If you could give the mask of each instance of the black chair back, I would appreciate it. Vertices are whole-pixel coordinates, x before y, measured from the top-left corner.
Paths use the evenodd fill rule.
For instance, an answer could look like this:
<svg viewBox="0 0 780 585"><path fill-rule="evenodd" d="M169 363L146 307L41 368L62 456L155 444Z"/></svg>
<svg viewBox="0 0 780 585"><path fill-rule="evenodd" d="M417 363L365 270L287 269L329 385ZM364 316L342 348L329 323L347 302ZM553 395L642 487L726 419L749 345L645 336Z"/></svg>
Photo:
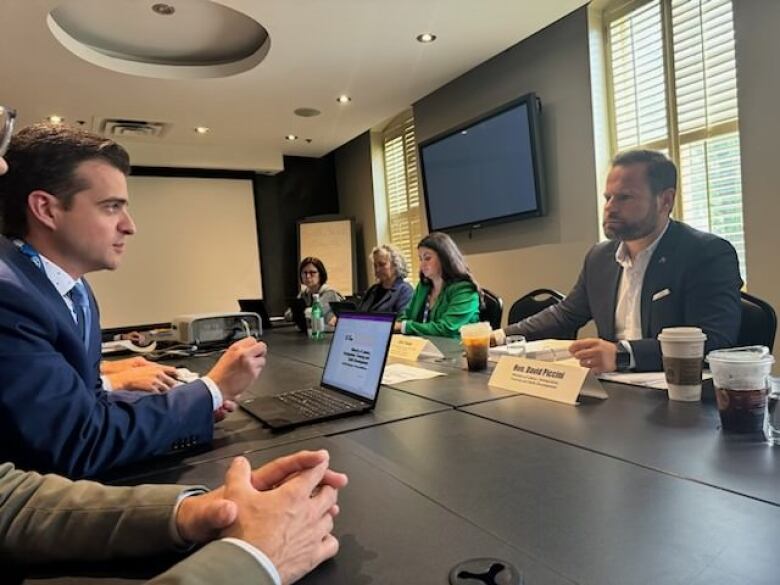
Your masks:
<svg viewBox="0 0 780 585"><path fill-rule="evenodd" d="M756 345L762 345L768 347L772 352L777 328L777 316L772 306L757 297L741 292L741 307L742 311L741 324L737 343L738 347Z"/></svg>
<svg viewBox="0 0 780 585"><path fill-rule="evenodd" d="M508 318L510 324L518 322L535 314L550 306L558 303L565 297L561 293L552 289L547 289L543 288L534 290L515 301L510 309Z"/></svg>
<svg viewBox="0 0 780 585"><path fill-rule="evenodd" d="M533 291L525 295L514 302L509 311L508 324L516 323L534 315L550 306L557 304L564 299L564 295L553 289L540 288ZM564 332L560 337L566 339L576 339L578 330L568 332Z"/></svg>
<svg viewBox="0 0 780 585"><path fill-rule="evenodd" d="M503 314L503 302L502 298L487 289L482 288L484 302L483 306L480 310L480 321L488 321L493 329L499 329L501 326L501 322Z"/></svg>

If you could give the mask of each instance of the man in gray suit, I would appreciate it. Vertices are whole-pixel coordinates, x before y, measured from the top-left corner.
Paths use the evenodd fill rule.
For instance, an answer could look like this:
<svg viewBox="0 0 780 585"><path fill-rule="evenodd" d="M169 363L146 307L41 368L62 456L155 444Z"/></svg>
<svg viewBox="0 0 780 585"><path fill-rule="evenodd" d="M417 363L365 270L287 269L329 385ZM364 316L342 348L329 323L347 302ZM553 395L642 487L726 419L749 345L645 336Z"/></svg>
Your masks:
<svg viewBox="0 0 780 585"><path fill-rule="evenodd" d="M225 485L213 491L175 486L108 487L91 481L74 482L58 476L19 471L8 463L0 464L0 560L22 563L101 560L154 555L167 551L184 551L195 545L206 545L150 583L202 585L229 581L234 584L283 585L293 583L338 551L339 542L332 534L334 518L339 512L337 494L347 484L347 476L330 470L327 451L301 452L276 460L254 471L243 457L236 458L226 474ZM7 172L4 155L13 127L14 111L0 106L0 174Z"/></svg>
<svg viewBox="0 0 780 585"><path fill-rule="evenodd" d="M736 343L741 319L740 298L741 281L736 250L726 240L670 219L676 193L677 171L673 162L657 151L635 150L619 154L612 162L604 195L603 229L609 240L595 245L588 253L576 284L564 301L522 321L493 332L493 342L502 345L507 335L524 335L528 340L563 337L594 319L599 337L572 342L570 351L583 367L591 368L596 373L619 371L654 371L662 369L660 345L656 338L664 327L693 326L701 328L707 336L705 351L732 346Z"/></svg>
<svg viewBox="0 0 780 585"><path fill-rule="evenodd" d="M200 585L229 582L233 584L285 585L296 581L338 551L338 540L331 534L334 518L338 513L337 492L348 483L345 475L330 471L327 451L308 451L280 458L252 472L246 458L235 458L227 473L224 486L214 491L171 485L145 485L134 487L109 487L90 481L73 482L62 477L15 470L11 464L0 464L0 559L20 563L43 563L57 561L95 561L156 555L165 552L185 551L191 546L206 545L149 583Z"/></svg>

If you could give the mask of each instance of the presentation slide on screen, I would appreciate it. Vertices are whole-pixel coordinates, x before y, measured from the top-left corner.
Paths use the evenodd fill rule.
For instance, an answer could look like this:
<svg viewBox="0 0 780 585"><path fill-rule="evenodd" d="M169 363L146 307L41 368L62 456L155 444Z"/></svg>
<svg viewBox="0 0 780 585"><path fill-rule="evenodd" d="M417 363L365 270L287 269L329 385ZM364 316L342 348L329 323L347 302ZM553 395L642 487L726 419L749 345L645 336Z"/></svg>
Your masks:
<svg viewBox="0 0 780 585"><path fill-rule="evenodd" d="M346 318L342 317L334 334L323 378L323 382L349 391L366 398L372 399L377 391L382 372L392 321L373 319L369 317L359 318Z"/></svg>

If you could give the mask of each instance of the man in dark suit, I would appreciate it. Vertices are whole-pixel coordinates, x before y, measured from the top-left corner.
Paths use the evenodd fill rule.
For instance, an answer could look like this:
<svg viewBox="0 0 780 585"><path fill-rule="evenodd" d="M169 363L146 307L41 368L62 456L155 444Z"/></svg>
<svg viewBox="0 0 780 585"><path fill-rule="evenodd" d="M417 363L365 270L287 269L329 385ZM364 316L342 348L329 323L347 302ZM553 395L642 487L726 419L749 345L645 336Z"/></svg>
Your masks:
<svg viewBox="0 0 780 585"><path fill-rule="evenodd" d="M606 183L603 226L609 241L599 243L588 252L577 283L564 300L529 318L492 333L494 342L501 345L507 335L525 335L529 340L560 337L594 319L599 338L578 340L572 343L570 351L582 364L597 373L616 371L653 371L662 369L660 345L656 338L664 327L699 326L707 336L705 351L732 346L736 343L740 324L740 289L742 285L736 252L727 240L669 219L676 195L677 172L673 163L659 152L636 150L618 155L613 161Z"/></svg>
<svg viewBox="0 0 780 585"><path fill-rule="evenodd" d="M152 555L204 544L197 552L149 583L176 583L197 585L225 581L230 575L232 583L285 585L292 583L338 551L338 541L331 533L335 516L339 514L338 491L346 485L347 477L330 469L327 451L303 451L275 460L252 472L245 458L234 460L226 476L225 485L208 494L204 489L169 486L108 487L89 481L73 482L58 476L19 471L7 463L0 463L0 557L15 562L87 561ZM4 156L16 112L0 105L0 176L8 170Z"/></svg>
<svg viewBox="0 0 780 585"><path fill-rule="evenodd" d="M110 140L82 131L54 125L40 125L22 130L13 138L6 156L10 169L0 180L0 213L4 238L0 236L0 461L9 461L28 469L59 472L71 477L93 476L110 468L171 451L211 442L214 420L236 406L233 400L257 378L265 362L266 346L248 337L230 347L205 378L161 394L143 395L102 391L99 372L101 346L98 305L83 276L90 271L118 268L127 238L136 232L127 208L129 160L125 149Z"/></svg>

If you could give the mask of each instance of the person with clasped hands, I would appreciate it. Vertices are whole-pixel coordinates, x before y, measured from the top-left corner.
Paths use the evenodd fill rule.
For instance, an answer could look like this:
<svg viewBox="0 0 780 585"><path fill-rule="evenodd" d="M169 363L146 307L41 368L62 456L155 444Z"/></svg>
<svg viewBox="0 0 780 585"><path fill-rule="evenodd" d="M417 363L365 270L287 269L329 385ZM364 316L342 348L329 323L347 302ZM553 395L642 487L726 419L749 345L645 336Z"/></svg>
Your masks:
<svg viewBox="0 0 780 585"><path fill-rule="evenodd" d="M388 312L399 313L407 307L413 295L413 288L405 279L409 273L406 262L399 250L392 245L384 244L373 249L371 255L376 283L367 290L358 307L359 311L374 312Z"/></svg>
<svg viewBox="0 0 780 585"><path fill-rule="evenodd" d="M332 535L333 519L339 514L338 491L347 485L347 477L330 469L327 451L304 451L275 460L252 472L245 458L234 459L223 487L206 494L204 489L169 486L108 487L91 481L73 482L61 477L17 470L9 463L0 464L0 558L14 562L89 561L154 555L195 545L206 545L153 581L197 585L220 582L285 585L292 583L338 551L338 540ZM0 106L0 117L9 121L0 131L0 176L7 171L4 134L10 136L15 111Z"/></svg>
<svg viewBox="0 0 780 585"><path fill-rule="evenodd" d="M0 557L7 562L30 564L63 561L85 562L158 555L163 552L183 551L197 545L206 545L149 583L176 583L195 585L216 583L282 585L293 583L338 552L339 542L332 532L338 510L338 491L347 485L347 477L330 469L327 451L303 451L271 462L253 471L245 457L235 458L227 471L224 485L214 491L171 485L145 485L134 487L111 487L85 480L74 482L58 476L18 471L10 464L0 464Z"/></svg>
<svg viewBox="0 0 780 585"><path fill-rule="evenodd" d="M12 138L6 156L9 169L0 179L0 213L3 235L0 239L0 461L10 461L24 468L76 477L93 476L115 467L169 452L212 442L214 422L235 408L235 400L256 379L265 365L266 345L248 337L230 346L204 378L162 393L104 392L100 375L101 341L98 306L84 275L99 270L118 268L129 239L137 230L128 210L129 198L126 177L130 169L128 154L120 145L97 135L64 126L42 124L22 130Z"/></svg>
<svg viewBox="0 0 780 585"><path fill-rule="evenodd" d="M458 337L461 325L478 322L481 299L481 289L473 277L460 251L453 240L446 234L439 232L433 232L421 239L417 247L419 259L420 279L409 305L399 316L395 326L395 332L411 335Z"/></svg>
<svg viewBox="0 0 780 585"><path fill-rule="evenodd" d="M524 320L492 333L492 342L501 345L507 335L523 335L529 340L562 337L594 319L599 338L580 339L571 344L570 353L584 366L597 373L619 371L659 371L663 369L658 335L664 327L697 326L707 335L705 352L736 345L741 320L740 289L742 285L736 251L727 240L670 219L676 195L677 171L674 163L661 153L647 150L633 150L618 155L613 159L604 194L603 229L609 240L598 244L589 251L575 286L565 299Z"/></svg>

